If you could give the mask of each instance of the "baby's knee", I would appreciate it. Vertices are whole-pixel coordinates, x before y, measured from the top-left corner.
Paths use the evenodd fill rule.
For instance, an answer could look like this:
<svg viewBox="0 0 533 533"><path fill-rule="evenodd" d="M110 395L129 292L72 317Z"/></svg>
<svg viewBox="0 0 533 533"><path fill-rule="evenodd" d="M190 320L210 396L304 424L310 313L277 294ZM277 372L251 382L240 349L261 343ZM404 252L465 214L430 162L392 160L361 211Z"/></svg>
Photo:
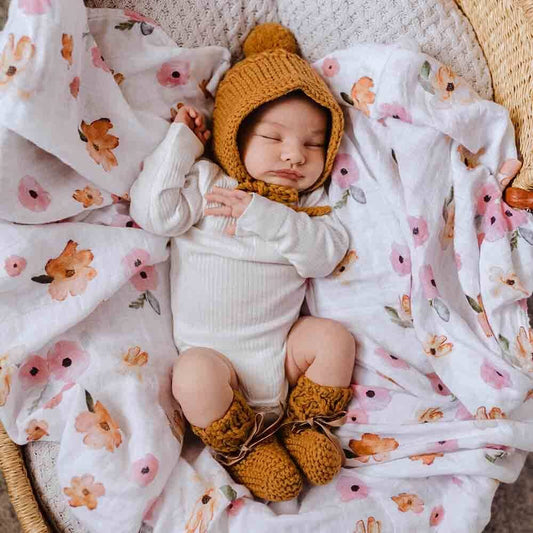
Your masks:
<svg viewBox="0 0 533 533"><path fill-rule="evenodd" d="M174 365L172 379L172 390L173 394L177 399L181 396L193 392L197 395L199 391L213 391L221 387L225 386L232 381L232 374L231 369L219 356L217 352L209 348L195 347L187 350L180 355Z"/></svg>
<svg viewBox="0 0 533 533"><path fill-rule="evenodd" d="M331 319L319 318L314 317L316 322L313 325L313 335L317 344L321 344L323 346L327 346L329 350L333 351L340 356L354 359L356 354L356 343L354 337L346 327L339 322Z"/></svg>

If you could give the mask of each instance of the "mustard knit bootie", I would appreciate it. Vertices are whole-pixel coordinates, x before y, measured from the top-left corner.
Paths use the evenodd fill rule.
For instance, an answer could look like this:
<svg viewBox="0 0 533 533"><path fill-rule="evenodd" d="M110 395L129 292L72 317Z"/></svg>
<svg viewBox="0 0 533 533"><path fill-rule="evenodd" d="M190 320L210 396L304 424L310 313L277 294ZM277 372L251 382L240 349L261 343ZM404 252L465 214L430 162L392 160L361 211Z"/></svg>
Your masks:
<svg viewBox="0 0 533 533"><path fill-rule="evenodd" d="M243 445L250 436L255 426L256 414L239 391L234 391L234 398L227 411L223 417L213 422L205 429L191 424L192 431L208 446L218 454L214 456L218 461L221 455L225 456L223 463L235 481L246 486L255 497L270 501L283 501L295 498L303 488L303 482L300 472L275 434L269 437L256 445L237 462L228 466L224 462L229 462L243 452Z"/></svg>
<svg viewBox="0 0 533 533"><path fill-rule="evenodd" d="M340 470L343 462L343 453L340 445L336 445L321 429L316 429L316 424L306 429L298 428L292 424L282 425L280 432L282 441L290 454L310 482L315 485L324 485L330 482ZM286 415L283 422L291 422L302 421L318 417L331 417L344 411L352 396L352 387L336 387L319 385L302 374L289 395Z"/></svg>

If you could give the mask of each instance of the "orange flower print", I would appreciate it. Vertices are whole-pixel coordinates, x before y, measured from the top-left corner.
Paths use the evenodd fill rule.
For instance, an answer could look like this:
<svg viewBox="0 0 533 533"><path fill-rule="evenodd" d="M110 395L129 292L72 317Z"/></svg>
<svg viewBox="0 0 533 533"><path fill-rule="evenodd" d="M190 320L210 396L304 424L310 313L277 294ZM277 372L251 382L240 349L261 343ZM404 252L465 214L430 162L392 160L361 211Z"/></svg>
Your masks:
<svg viewBox="0 0 533 533"><path fill-rule="evenodd" d="M196 501L192 513L187 522L185 528L186 533L207 533L209 525L213 518L216 507L218 502L214 488L210 488Z"/></svg>
<svg viewBox="0 0 533 533"><path fill-rule="evenodd" d="M101 403L97 401L92 411L84 412L76 417L75 426L76 430L81 433L86 433L83 439L84 444L94 449L104 448L110 452L119 447L122 442L122 437L118 425L111 417L109 413Z"/></svg>
<svg viewBox="0 0 533 533"><path fill-rule="evenodd" d="M123 354L122 359L126 370L133 370L137 377L140 382L142 382L142 375L139 367L145 366L148 361L149 357L147 353L140 350L142 349L138 346L128 348L127 353Z"/></svg>
<svg viewBox="0 0 533 533"><path fill-rule="evenodd" d="M422 513L424 509L424 503L416 494L406 493L401 493L398 495L390 498L397 504L399 511L403 512L412 511L417 514Z"/></svg>
<svg viewBox="0 0 533 533"><path fill-rule="evenodd" d="M77 189L72 196L75 200L83 204L84 208L94 205L100 205L104 202L100 191L90 186L86 186L83 190Z"/></svg>
<svg viewBox="0 0 533 533"><path fill-rule="evenodd" d="M514 354L520 365L520 367L528 372L533 372L533 329L526 330L524 327L520 327L518 337L517 335L514 350Z"/></svg>
<svg viewBox="0 0 533 533"><path fill-rule="evenodd" d="M42 420L38 420L32 419L29 424L25 431L27 435L27 441L37 441L46 435L47 436L49 435L48 430L48 425L46 421Z"/></svg>
<svg viewBox="0 0 533 533"><path fill-rule="evenodd" d="M117 72L116 74L113 69L110 69L113 76L115 82L119 85L124 81L125 77L122 73Z"/></svg>
<svg viewBox="0 0 533 533"><path fill-rule="evenodd" d="M180 444L183 440L186 429L186 421L182 413L179 409L174 409L172 416L172 419L167 413L167 417L171 431L173 435Z"/></svg>
<svg viewBox="0 0 533 533"><path fill-rule="evenodd" d="M436 74L434 82L434 86L437 91L440 100L446 100L452 97L453 92L456 90L458 83L457 77L453 71L447 66L441 66L438 70Z"/></svg>
<svg viewBox="0 0 533 533"><path fill-rule="evenodd" d="M4 88L13 80L16 75L25 70L35 53L35 47L29 36L22 36L17 42L16 47L14 34L10 33L0 58L0 89Z"/></svg>
<svg viewBox="0 0 533 533"><path fill-rule="evenodd" d="M426 343L424 343L424 351L428 356L433 357L440 357L449 354L453 349L453 343L446 343L447 337L445 336L431 335Z"/></svg>
<svg viewBox="0 0 533 533"><path fill-rule="evenodd" d="M360 440L352 439L349 442L349 446L356 456L357 460L365 463L368 462L369 456L372 456L377 463L388 458L389 454L388 452L395 450L399 445L395 439L391 438L382 438L378 435L369 433L364 433Z"/></svg>
<svg viewBox="0 0 533 533"><path fill-rule="evenodd" d="M72 61L73 43L73 36L68 34L64 33L62 35L62 45L61 54L64 59L68 62L69 66L72 66L73 60Z"/></svg>
<svg viewBox="0 0 533 533"><path fill-rule="evenodd" d="M73 98L77 98L79 93L80 83L80 79L77 75L69 85L70 92L73 97Z"/></svg>
<svg viewBox="0 0 533 533"><path fill-rule="evenodd" d="M493 266L490 270L491 273L489 277L490 281L497 283L492 290L492 294L495 296L499 296L502 291L508 288L521 293L527 297L529 294L523 286L517 275L513 271L504 272L501 268Z"/></svg>
<svg viewBox="0 0 533 533"><path fill-rule="evenodd" d="M59 301L65 300L69 293L73 296L82 294L85 290L89 281L93 279L97 275L97 271L93 268L89 266L94 257L90 250L76 250L78 244L70 239L64 249L58 257L51 259L47 262L45 267L46 275L37 276L30 278L34 281L40 283L51 283L48 291L52 298Z"/></svg>
<svg viewBox="0 0 533 533"><path fill-rule="evenodd" d="M118 165L117 159L111 150L115 148L119 145L119 138L106 132L114 126L108 118L101 118L87 125L84 121L81 122L79 134L82 141L87 143L86 146L88 152L91 157L97 164L101 164L105 171L109 172L111 168Z"/></svg>
<svg viewBox="0 0 533 533"><path fill-rule="evenodd" d="M413 461L419 460L425 465L432 465L434 461L437 457L443 457L443 453L433 453L429 454L425 454L409 456L409 459Z"/></svg>
<svg viewBox="0 0 533 533"><path fill-rule="evenodd" d="M490 420L503 419L507 418L505 413L498 407L492 407L488 414L485 406L482 406L477 409L475 417L478 420Z"/></svg>
<svg viewBox="0 0 533 533"><path fill-rule="evenodd" d="M105 495L105 489L103 484L95 482L94 476L85 473L82 477L73 477L71 480L71 486L63 489L64 494L70 498L69 503L70 507L76 507L85 506L90 510L96 509L98 501L97 502L98 497Z"/></svg>
<svg viewBox="0 0 533 533"><path fill-rule="evenodd" d="M441 249L446 250L451 242L452 242L454 237L455 215L455 202L452 201L451 203L443 208L443 213L445 213L445 224L440 234Z"/></svg>
<svg viewBox="0 0 533 533"><path fill-rule="evenodd" d="M351 97L341 91L341 97L349 104L362 111L365 115L370 116L370 111L367 105L374 103L375 99L375 94L370 90L374 85L373 80L366 76L361 78L353 84L351 91Z"/></svg>
<svg viewBox="0 0 533 533"><path fill-rule="evenodd" d="M11 386L11 379L12 367L8 363L8 354L0 355L0 407L5 405L10 392Z"/></svg>
<svg viewBox="0 0 533 533"><path fill-rule="evenodd" d="M473 153L468 150L465 146L459 145L457 151L459 152L461 161L464 163L468 170L471 170L480 165L479 160L480 156L484 154L486 149L480 148L477 152Z"/></svg>
<svg viewBox="0 0 533 533"><path fill-rule="evenodd" d="M211 92L207 89L207 85L208 81L207 79L203 79L198 85L203 94L206 99L213 99L213 96Z"/></svg>
<svg viewBox="0 0 533 533"><path fill-rule="evenodd" d="M529 390L524 401L524 402L529 400L533 399L533 389L532 389L530 390Z"/></svg>
<svg viewBox="0 0 533 533"><path fill-rule="evenodd" d="M443 412L436 408L429 408L425 410L418 413L417 412L418 420L421 423L435 422L443 417Z"/></svg>
<svg viewBox="0 0 533 533"><path fill-rule="evenodd" d="M358 520L355 528L354 533L381 533L382 531L381 525L381 521L377 520L372 516L367 519L366 528L363 520Z"/></svg>
<svg viewBox="0 0 533 533"><path fill-rule="evenodd" d="M341 261L332 273L332 277L339 277L349 268L351 264L355 262L358 258L357 254L355 250L349 250Z"/></svg>

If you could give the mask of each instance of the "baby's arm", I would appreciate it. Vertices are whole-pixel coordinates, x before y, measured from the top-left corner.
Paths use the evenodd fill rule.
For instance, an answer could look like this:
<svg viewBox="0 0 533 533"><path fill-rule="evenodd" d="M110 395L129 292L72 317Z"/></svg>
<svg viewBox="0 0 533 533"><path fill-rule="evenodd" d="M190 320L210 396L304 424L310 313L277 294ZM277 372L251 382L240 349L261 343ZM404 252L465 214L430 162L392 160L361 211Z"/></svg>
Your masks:
<svg viewBox="0 0 533 533"><path fill-rule="evenodd" d="M141 227L153 233L166 236L176 236L185 232L202 217L202 197L198 185L199 176L208 169L208 162L203 161L195 162L202 154L209 132L205 129L201 116L194 109L195 116L191 115L191 108L181 108L174 122L170 127L164 139L158 146L144 161L143 169L131 188L130 193L131 200L130 215Z"/></svg>
<svg viewBox="0 0 533 533"><path fill-rule="evenodd" d="M231 213L227 212L228 207L207 209L205 214L224 214L237 218L235 236L254 234L275 244L278 252L291 263L302 277L323 277L329 275L345 255L349 244L348 234L334 212L327 215L311 217L303 212L298 212L280 203L272 201L255 193L251 195L242 191L223 191L219 197L218 193L205 195L215 201L219 201L230 207ZM322 187L309 195L306 207L318 205L329 205L326 191ZM235 200L228 198L232 193L236 196ZM248 198L244 199L245 194Z"/></svg>

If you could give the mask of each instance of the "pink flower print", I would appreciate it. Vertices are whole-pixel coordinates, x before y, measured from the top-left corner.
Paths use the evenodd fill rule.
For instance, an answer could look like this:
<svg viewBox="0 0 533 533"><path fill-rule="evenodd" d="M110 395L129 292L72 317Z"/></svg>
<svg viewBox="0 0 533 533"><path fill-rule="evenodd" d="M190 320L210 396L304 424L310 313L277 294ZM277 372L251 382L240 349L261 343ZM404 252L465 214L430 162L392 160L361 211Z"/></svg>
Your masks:
<svg viewBox="0 0 533 533"><path fill-rule="evenodd" d="M91 48L91 53L92 63L94 67L99 68L100 68L106 72L111 72L111 70L107 65L101 53L99 48L96 44L95 46Z"/></svg>
<svg viewBox="0 0 533 533"><path fill-rule="evenodd" d="M424 244L428 238L429 235L427 223L423 217L414 217L408 216L407 218L410 229L414 239L415 247L418 247Z"/></svg>
<svg viewBox="0 0 533 533"><path fill-rule="evenodd" d="M159 466L159 462L157 458L149 452L148 454L143 457L132 464L132 468L131 475L133 479L139 486L144 487L151 483L153 481L157 474Z"/></svg>
<svg viewBox="0 0 533 533"><path fill-rule="evenodd" d="M452 452L457 451L459 447L456 439L447 440L439 441L431 445L432 452Z"/></svg>
<svg viewBox="0 0 533 533"><path fill-rule="evenodd" d="M412 123L412 118L408 111L402 106L396 103L390 104L381 104L379 111L381 117L378 121L385 125L385 120L389 117L408 123Z"/></svg>
<svg viewBox="0 0 533 533"><path fill-rule="evenodd" d="M408 369L410 365L403 360L389 353L382 348L376 348L375 353L381 358L390 366L395 368L404 369Z"/></svg>
<svg viewBox="0 0 533 533"><path fill-rule="evenodd" d="M497 368L489 362L490 361L485 360L480 369L480 374L482 378L487 384L496 389L500 389L511 386L511 382L510 378L509 373L503 370Z"/></svg>
<svg viewBox="0 0 533 533"><path fill-rule="evenodd" d="M188 61L177 59L172 60L164 63L157 72L157 80L162 86L171 88L177 86L184 85L188 82L190 71L190 64Z"/></svg>
<svg viewBox="0 0 533 533"><path fill-rule="evenodd" d="M19 378L24 389L30 388L47 383L49 376L48 364L47 360L37 355L31 355L19 369Z"/></svg>
<svg viewBox="0 0 533 533"><path fill-rule="evenodd" d="M440 506L437 506L432 509L429 522L431 527L438 526L444 518L444 509L442 505L438 505Z"/></svg>
<svg viewBox="0 0 533 533"><path fill-rule="evenodd" d="M455 414L455 419L458 420L472 420L475 418L466 408L462 403L459 403L459 406Z"/></svg>
<svg viewBox="0 0 533 533"><path fill-rule="evenodd" d="M74 381L89 367L90 358L88 353L84 351L78 343L73 341L57 341L47 354L48 367L51 373L57 379L68 382Z"/></svg>
<svg viewBox="0 0 533 533"><path fill-rule="evenodd" d="M18 6L22 10L28 15L41 14L46 13L49 9L51 5L51 0L19 0Z"/></svg>
<svg viewBox="0 0 533 533"><path fill-rule="evenodd" d="M332 176L332 181L344 189L348 188L359 179L357 166L353 157L347 153L341 153L337 155L334 163L331 176Z"/></svg>
<svg viewBox="0 0 533 533"><path fill-rule="evenodd" d="M142 292L148 290L155 290L158 285L158 275L155 266L145 266L136 274L130 279L131 282L137 290Z"/></svg>
<svg viewBox="0 0 533 533"><path fill-rule="evenodd" d="M395 272L401 276L408 275L411 273L411 261L409 247L404 246L393 242L390 257L390 261L393 268Z"/></svg>
<svg viewBox="0 0 533 533"><path fill-rule="evenodd" d="M239 498L234 500L230 503L226 509L227 513L232 516L236 516L245 503L245 499L243 498Z"/></svg>
<svg viewBox="0 0 533 533"><path fill-rule="evenodd" d="M342 501L347 502L347 501L364 499L368 497L369 489L360 479L354 476L341 475L336 482L336 489L340 496Z"/></svg>
<svg viewBox="0 0 533 533"><path fill-rule="evenodd" d="M18 198L20 203L26 208L35 212L41 212L47 209L51 201L51 197L49 193L40 186L40 185L33 177L26 175L19 181L18 190Z"/></svg>
<svg viewBox="0 0 533 533"><path fill-rule="evenodd" d="M321 67L323 75L327 77L332 77L336 75L340 70L340 66L336 58L326 58L323 62Z"/></svg>
<svg viewBox="0 0 533 533"><path fill-rule="evenodd" d="M493 242L502 238L507 233L507 221L505 216L503 213L501 203L492 202L486 205L485 213L482 220L480 228L480 232L484 234L484 238L489 242Z"/></svg>
<svg viewBox="0 0 533 533"><path fill-rule="evenodd" d="M112 219L110 225L114 227L120 227L141 228L129 215L119 214L115 214Z"/></svg>
<svg viewBox="0 0 533 533"><path fill-rule="evenodd" d="M462 263L460 254L456 252L455 255L455 262L457 270L458 271L460 271L462 267Z"/></svg>
<svg viewBox="0 0 533 533"><path fill-rule="evenodd" d="M502 201L501 204L501 208L506 221L508 231L512 231L522 225L527 223L528 218L524 211L516 210L512 208Z"/></svg>
<svg viewBox="0 0 533 533"><path fill-rule="evenodd" d="M134 249L122 259L122 263L126 270L128 278L130 278L142 270L150 260L150 254L146 250L140 249Z"/></svg>
<svg viewBox="0 0 533 533"><path fill-rule="evenodd" d="M124 9L124 15L130 20L132 20L138 22L146 22L152 24L157 25L156 21L148 17L142 15L132 10L126 9Z"/></svg>
<svg viewBox="0 0 533 533"><path fill-rule="evenodd" d="M364 424L368 423L368 416L366 412L362 409L355 408L357 409L352 409L348 411L346 423L351 423L356 424L354 423Z"/></svg>
<svg viewBox="0 0 533 533"><path fill-rule="evenodd" d="M376 387L367 387L360 385L352 385L354 392L355 399L359 405L359 406L368 411L383 410L391 401L391 395L387 389Z"/></svg>
<svg viewBox="0 0 533 533"><path fill-rule="evenodd" d="M439 296L439 292L435 281L431 265L423 265L420 269L419 273L423 291L426 299L431 300Z"/></svg>
<svg viewBox="0 0 533 533"><path fill-rule="evenodd" d="M444 384L436 373L425 374L430 381L433 389L436 393L440 395L447 396L452 394L445 384Z"/></svg>
<svg viewBox="0 0 533 533"><path fill-rule="evenodd" d="M479 191L477 197L477 213L482 215L486 212L487 206L494 204L501 196L501 192L499 188L495 185L491 183L486 183L488 184L483 185Z"/></svg>
<svg viewBox="0 0 533 533"><path fill-rule="evenodd" d="M68 382L70 383L66 383L58 394L54 396L47 402L43 405L44 410L45 409L51 409L57 407L61 402L63 398L63 393L71 388L76 384L72 382Z"/></svg>
<svg viewBox="0 0 533 533"><path fill-rule="evenodd" d="M25 268L27 264L25 258L18 256L14 255L5 259L4 267L7 273L10 277L16 277L20 275Z"/></svg>

